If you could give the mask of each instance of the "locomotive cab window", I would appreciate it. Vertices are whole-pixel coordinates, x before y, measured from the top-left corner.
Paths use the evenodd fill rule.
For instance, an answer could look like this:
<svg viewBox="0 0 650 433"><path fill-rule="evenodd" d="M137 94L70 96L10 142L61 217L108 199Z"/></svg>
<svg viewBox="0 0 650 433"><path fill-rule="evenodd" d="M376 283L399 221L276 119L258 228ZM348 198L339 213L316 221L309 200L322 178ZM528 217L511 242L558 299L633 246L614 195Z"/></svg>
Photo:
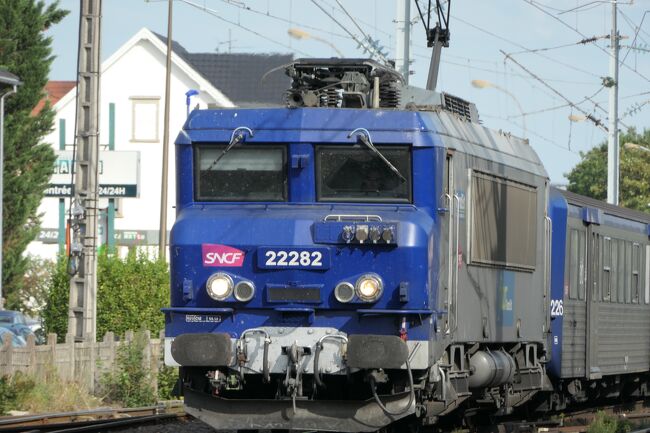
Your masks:
<svg viewBox="0 0 650 433"><path fill-rule="evenodd" d="M357 146L316 146L316 161L317 195L319 201L367 202L388 203L411 203L411 157L410 148L403 146L377 146L377 150L385 157L399 173L399 175L377 154L365 147Z"/></svg>
<svg viewBox="0 0 650 433"><path fill-rule="evenodd" d="M286 149L281 146L259 146L243 145L237 148L232 148L223 155L226 145L203 145L195 147L195 200L200 201L287 201L287 191Z"/></svg>
<svg viewBox="0 0 650 433"><path fill-rule="evenodd" d="M473 171L471 187L471 232L470 259L472 264L483 264L525 270L534 270L536 265L537 207L537 191L535 187L512 181L492 175Z"/></svg>

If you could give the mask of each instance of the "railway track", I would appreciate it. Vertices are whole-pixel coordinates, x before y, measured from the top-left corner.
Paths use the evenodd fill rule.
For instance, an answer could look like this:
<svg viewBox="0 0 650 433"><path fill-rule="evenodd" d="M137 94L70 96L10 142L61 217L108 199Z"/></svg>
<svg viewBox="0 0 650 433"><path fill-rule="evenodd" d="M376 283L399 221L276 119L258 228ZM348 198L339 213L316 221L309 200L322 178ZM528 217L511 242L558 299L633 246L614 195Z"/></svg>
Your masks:
<svg viewBox="0 0 650 433"><path fill-rule="evenodd" d="M154 428L148 431L188 432L199 433L213 429L193 419L185 413L182 401L174 401L154 406L137 408L103 408L84 411L23 416L0 417L0 433L60 433L124 431L145 425L169 425L168 428ZM455 429L456 432L479 433L585 433L596 417L598 412L603 412L619 420L629 421L632 427L631 433L650 433L650 429L641 427L650 426L650 399L619 404L580 409L563 413L547 419L540 419L529 421L505 421L486 426L467 429ZM184 427L179 426L180 421L184 423Z"/></svg>
<svg viewBox="0 0 650 433"><path fill-rule="evenodd" d="M474 431L482 433L490 432L497 433L586 433L600 411L620 421L629 421L633 433L641 433L650 432L650 429L640 427L650 426L650 400L639 400L625 403L578 409L557 414L547 419L540 419L529 421L506 421L484 428L479 427Z"/></svg>
<svg viewBox="0 0 650 433"><path fill-rule="evenodd" d="M184 413L183 401L174 401L154 406L135 408L102 408L75 412L55 413L21 416L0 417L0 433L37 433L41 432L56 433L91 432L119 430L143 424L166 423L185 420L189 417Z"/></svg>

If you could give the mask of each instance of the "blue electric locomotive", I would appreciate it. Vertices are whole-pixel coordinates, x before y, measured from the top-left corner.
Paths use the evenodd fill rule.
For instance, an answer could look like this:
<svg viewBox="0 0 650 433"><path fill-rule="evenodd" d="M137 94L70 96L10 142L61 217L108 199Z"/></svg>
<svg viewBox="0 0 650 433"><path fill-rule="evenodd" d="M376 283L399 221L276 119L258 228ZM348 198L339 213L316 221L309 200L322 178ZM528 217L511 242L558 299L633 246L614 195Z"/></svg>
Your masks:
<svg viewBox="0 0 650 433"><path fill-rule="evenodd" d="M166 362L181 366L182 389L189 412L218 429L306 429L336 431L374 431L404 418L427 426L465 404L497 414L510 413L548 385L544 370L549 332L550 222L546 212L549 179L539 159L526 140L480 126L475 106L451 95L415 89L403 84L396 72L367 60L315 59L297 61L286 69L293 80L285 108L197 110L192 112L176 141L177 181L177 218L171 234L171 306L166 309Z"/></svg>

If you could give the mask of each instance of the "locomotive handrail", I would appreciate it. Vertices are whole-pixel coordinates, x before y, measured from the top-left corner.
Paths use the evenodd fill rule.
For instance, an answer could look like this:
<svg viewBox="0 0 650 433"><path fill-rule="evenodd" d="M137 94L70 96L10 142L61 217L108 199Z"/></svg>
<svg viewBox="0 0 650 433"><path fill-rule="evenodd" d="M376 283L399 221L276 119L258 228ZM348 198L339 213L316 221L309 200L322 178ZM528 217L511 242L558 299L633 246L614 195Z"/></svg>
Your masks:
<svg viewBox="0 0 650 433"><path fill-rule="evenodd" d="M433 310L422 309L396 310L390 309L360 309L356 310L358 314L367 315L373 314L402 315L432 315L437 313Z"/></svg>
<svg viewBox="0 0 650 433"><path fill-rule="evenodd" d="M460 214L460 199L458 195L454 194L453 198L456 204L455 223L455 243L454 266L454 300L453 304L454 320L453 327L450 332L454 332L457 328L457 322L458 324L457 316L458 308L457 310L458 292L458 272L459 260L458 256L459 252L459 236ZM450 315L447 317L451 317L451 313Z"/></svg>
<svg viewBox="0 0 650 433"><path fill-rule="evenodd" d="M547 237L545 245L545 260L546 264L545 275L544 288L546 301L545 305L545 309L548 313L548 306L550 305L551 289L551 263L552 241L552 220L547 214L545 217L546 227L546 231ZM550 313L545 314L546 331L550 333Z"/></svg>
<svg viewBox="0 0 650 433"><path fill-rule="evenodd" d="M453 228L452 224L453 218L453 203L451 194L447 193L444 195L447 200L449 212L448 233L448 260L447 293L447 317L445 333L449 335L451 327L451 316L450 312L452 300L453 268L452 256L453 252L452 240L453 232Z"/></svg>
<svg viewBox="0 0 650 433"><path fill-rule="evenodd" d="M377 215L362 215L340 214L331 214L324 217L324 221L333 221L337 222L352 221L377 222L381 222L382 220L381 216Z"/></svg>
<svg viewBox="0 0 650 433"><path fill-rule="evenodd" d="M223 308L201 307L165 307L160 309L163 312L188 313L233 313L235 309L231 308Z"/></svg>

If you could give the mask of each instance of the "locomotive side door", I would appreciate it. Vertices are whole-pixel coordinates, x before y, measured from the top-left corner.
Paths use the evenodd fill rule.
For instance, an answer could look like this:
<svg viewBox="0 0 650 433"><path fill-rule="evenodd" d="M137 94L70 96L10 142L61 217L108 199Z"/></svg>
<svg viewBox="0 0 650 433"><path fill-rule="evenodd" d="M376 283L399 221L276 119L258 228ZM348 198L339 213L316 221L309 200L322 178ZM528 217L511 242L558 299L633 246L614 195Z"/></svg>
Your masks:
<svg viewBox="0 0 650 433"><path fill-rule="evenodd" d="M586 296L587 318L586 353L586 377L591 380L598 379L602 377L598 363L598 317L600 297L600 272L602 260L601 249L602 236L597 225L592 224L588 226L587 235L587 273Z"/></svg>

